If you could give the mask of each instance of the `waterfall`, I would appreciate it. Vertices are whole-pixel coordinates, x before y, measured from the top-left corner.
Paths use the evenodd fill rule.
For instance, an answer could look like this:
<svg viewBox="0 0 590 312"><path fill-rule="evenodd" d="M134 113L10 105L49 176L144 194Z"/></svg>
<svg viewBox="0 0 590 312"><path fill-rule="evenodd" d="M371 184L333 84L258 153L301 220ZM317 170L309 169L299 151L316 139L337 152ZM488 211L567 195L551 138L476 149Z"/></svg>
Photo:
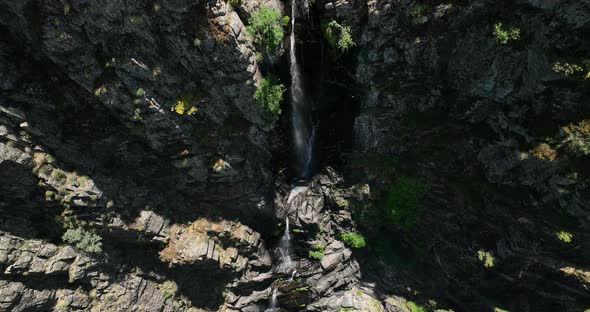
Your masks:
<svg viewBox="0 0 590 312"><path fill-rule="evenodd" d="M289 281L293 281L296 275L296 271L297 272L295 269L292 273L290 278Z"/></svg>
<svg viewBox="0 0 590 312"><path fill-rule="evenodd" d="M279 246L279 251L281 255L282 259L282 264L286 269L290 269L293 265L292 260L290 255L291 249L291 240L289 232L289 219L287 215L286 222L286 227L282 237L281 238Z"/></svg>
<svg viewBox="0 0 590 312"><path fill-rule="evenodd" d="M291 7L291 24L290 47L290 63L291 85L290 89L292 110L291 117L293 136L293 142L295 157L295 167L298 178L310 178L313 162L313 148L315 137L315 126L311 117L311 108L305 96L301 74L300 66L297 61L296 54L295 20L297 11L296 0L292 0ZM304 4L306 11L308 5Z"/></svg>
<svg viewBox="0 0 590 312"><path fill-rule="evenodd" d="M270 305L269 307L270 311L275 311L277 308L277 288L273 288L271 296Z"/></svg>

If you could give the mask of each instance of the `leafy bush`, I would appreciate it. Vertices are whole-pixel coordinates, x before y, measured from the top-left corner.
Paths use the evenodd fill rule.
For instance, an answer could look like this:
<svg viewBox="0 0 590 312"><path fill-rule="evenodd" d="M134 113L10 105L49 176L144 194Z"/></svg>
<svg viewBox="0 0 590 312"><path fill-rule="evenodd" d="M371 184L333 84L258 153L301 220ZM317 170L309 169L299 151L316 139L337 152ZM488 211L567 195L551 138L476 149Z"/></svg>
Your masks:
<svg viewBox="0 0 590 312"><path fill-rule="evenodd" d="M561 241L566 243L570 243L572 240L573 236L571 233L563 231L561 231L556 233L556 237Z"/></svg>
<svg viewBox="0 0 590 312"><path fill-rule="evenodd" d="M324 37L330 46L339 48L341 52L344 52L356 45L355 44L352 38L351 29L349 26L344 26L333 20L327 23L324 20L322 26Z"/></svg>
<svg viewBox="0 0 590 312"><path fill-rule="evenodd" d="M355 248L361 248L366 246L365 238L360 234L352 232L347 232L349 233L345 233L341 234L341 239L344 243L350 247Z"/></svg>
<svg viewBox="0 0 590 312"><path fill-rule="evenodd" d="M427 309L419 305L412 301L407 300L406 305L409 309L412 312L427 312Z"/></svg>
<svg viewBox="0 0 590 312"><path fill-rule="evenodd" d="M399 177L389 190L386 203L386 215L392 223L406 229L413 227L421 215L423 208L420 201L425 193L425 187L418 181L414 179L405 177Z"/></svg>
<svg viewBox="0 0 590 312"><path fill-rule="evenodd" d="M191 104L191 100L194 98L190 95L186 95L182 97L183 98L177 100L175 104L171 107L171 111L175 112L180 115L193 115L198 111L197 107Z"/></svg>
<svg viewBox="0 0 590 312"><path fill-rule="evenodd" d="M65 172L59 169L54 169L51 173L51 177L53 178L60 183L63 184L67 182L67 176Z"/></svg>
<svg viewBox="0 0 590 312"><path fill-rule="evenodd" d="M102 248L102 238L98 235L92 232L79 228L75 229L69 229L63 234L62 239L65 242L75 245L76 247L86 251L90 253L97 253L101 252Z"/></svg>
<svg viewBox="0 0 590 312"><path fill-rule="evenodd" d="M487 268L493 267L494 265L495 258L494 257L490 252L484 250L480 250L476 253L478 253L478 258L484 265Z"/></svg>
<svg viewBox="0 0 590 312"><path fill-rule="evenodd" d="M266 110L272 115L274 119L277 119L281 112L280 104L282 100L283 95L286 90L285 86L281 84L272 76L262 78L258 87L254 94L254 98L258 103L262 107Z"/></svg>
<svg viewBox="0 0 590 312"><path fill-rule="evenodd" d="M569 76L574 74L577 72L581 72L585 70L580 66L580 65L568 63L567 62L563 63L559 62L555 62L552 67L553 71L557 73L564 74L562 75Z"/></svg>
<svg viewBox="0 0 590 312"><path fill-rule="evenodd" d="M410 9L409 14L412 18L412 22L416 24L422 24L426 23L428 19L427 18L424 14L425 14L427 9L429 7L423 4L414 4Z"/></svg>
<svg viewBox="0 0 590 312"><path fill-rule="evenodd" d="M248 21L247 32L252 37L255 44L267 53L270 53L276 50L280 45L284 35L282 26L283 22L283 19L280 12L272 8L265 7L261 7L253 13Z"/></svg>
<svg viewBox="0 0 590 312"><path fill-rule="evenodd" d="M493 33L495 37L497 42L504 45L508 43L511 40L516 40L520 39L520 29L516 27L510 26L504 27L502 23L496 23L494 26L494 33Z"/></svg>
<svg viewBox="0 0 590 312"><path fill-rule="evenodd" d="M309 258L317 260L321 260L322 259L324 255L325 249L323 246L316 245L311 247L311 250L308 251L308 254Z"/></svg>

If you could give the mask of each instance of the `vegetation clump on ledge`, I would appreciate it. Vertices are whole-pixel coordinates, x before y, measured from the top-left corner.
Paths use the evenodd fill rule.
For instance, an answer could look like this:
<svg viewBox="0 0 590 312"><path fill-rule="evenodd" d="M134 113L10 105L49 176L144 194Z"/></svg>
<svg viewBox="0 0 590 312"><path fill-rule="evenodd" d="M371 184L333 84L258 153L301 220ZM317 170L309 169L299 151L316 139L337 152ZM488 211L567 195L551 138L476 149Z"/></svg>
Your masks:
<svg viewBox="0 0 590 312"><path fill-rule="evenodd" d="M255 90L254 98L259 105L271 114L272 117L275 121L281 113L280 103L282 102L283 95L286 90L285 86L281 84L272 76L262 78L256 91Z"/></svg>
<svg viewBox="0 0 590 312"><path fill-rule="evenodd" d="M520 39L520 29L516 27L511 26L503 27L505 26L501 23L496 23L494 26L494 31L493 33L497 43L504 45L505 45L510 41L515 41L519 39Z"/></svg>
<svg viewBox="0 0 590 312"><path fill-rule="evenodd" d="M278 49L284 36L283 27L285 21L285 17L282 17L280 12L272 8L265 7L261 7L253 12L249 20L248 21L247 32L253 39L255 45L256 45L267 54L272 53Z"/></svg>
<svg viewBox="0 0 590 312"><path fill-rule="evenodd" d="M348 246L352 248L362 248L366 246L365 238L360 234L352 232L347 232L349 233L345 233L341 234L341 240Z"/></svg>
<svg viewBox="0 0 590 312"><path fill-rule="evenodd" d="M98 253L102 251L102 238L98 235L93 232L85 230L79 227L74 229L69 229L63 234L62 239L63 241L76 246L78 248L90 253Z"/></svg>
<svg viewBox="0 0 590 312"><path fill-rule="evenodd" d="M308 254L309 258L317 260L321 260L323 257L325 252L325 248L323 246L317 245L315 245L311 247L311 248L308 252Z"/></svg>

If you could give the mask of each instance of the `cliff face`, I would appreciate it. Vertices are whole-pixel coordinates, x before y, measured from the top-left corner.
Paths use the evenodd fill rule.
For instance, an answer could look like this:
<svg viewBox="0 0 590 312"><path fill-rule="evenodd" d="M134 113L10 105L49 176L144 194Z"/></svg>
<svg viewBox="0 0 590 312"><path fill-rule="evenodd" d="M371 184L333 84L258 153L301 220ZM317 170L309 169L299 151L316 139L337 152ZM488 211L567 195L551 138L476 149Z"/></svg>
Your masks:
<svg viewBox="0 0 590 312"><path fill-rule="evenodd" d="M140 2L124 4L109 2L46 2L42 4L32 1L27 4L4 3L2 26L8 35L2 41L3 142L11 153L24 153L35 158L24 161L25 156L7 166L29 171L34 165L37 177L46 185L34 185L37 194L63 187L73 190L77 187L98 196L93 205L95 212L112 200L117 212L132 217L147 206L173 218L191 218L191 212L253 217L273 213L264 202L270 191L270 144L272 125L266 113L251 99L259 73L250 39L246 38L244 25L238 15L224 3L178 2L163 5L155 4L147 6ZM88 187L59 181L49 178L56 169L86 177ZM7 190L8 199L16 196Z"/></svg>
<svg viewBox="0 0 590 312"><path fill-rule="evenodd" d="M445 308L457 311L581 311L590 307L588 253L590 138L589 80L585 78L590 47L590 3L586 1L464 1L415 3L408 1L316 1L311 4L313 18L333 20L350 27L356 46L344 53L330 49L329 77L362 107L352 126L354 148L340 158L342 175L327 166L303 187L293 188L272 159L284 159L280 132L272 117L252 99L263 69L245 25L254 10L262 6L283 10L280 1L64 1L0 1L0 186L0 311L266 311L275 297L281 311L421 311ZM285 270L278 247L286 217L291 224L292 264ZM366 235L368 247L354 250L342 235L359 231ZM399 202L417 210L402 217L391 216L391 207ZM280 61L267 67L281 67Z"/></svg>
<svg viewBox="0 0 590 312"><path fill-rule="evenodd" d="M3 1L0 22L2 37L0 41L0 171L2 175L0 187L2 297L0 310L7 311L62 309L129 310L184 310L191 306L216 307L223 302L222 288L235 276L209 264L168 267L158 256L172 236L170 227L204 218L238 219L254 228L268 232L272 227L260 221L273 217L272 200L271 144L273 129L271 118L251 98L260 75L251 40L245 33L243 18L262 3L254 2L241 9L240 15L224 2L177 1L162 3L103 1ZM102 253L91 255L49 243L60 243L64 227L87 227L102 237ZM193 271L194 281L183 283L185 298L179 301L167 287L181 283L179 278ZM243 266L248 262L227 244L223 264L229 267L236 261ZM249 230L239 237L258 248L259 233L241 224ZM222 261L207 252L208 238L197 242L206 249L198 260ZM208 282L220 278L218 285L208 290Z"/></svg>
<svg viewBox="0 0 590 312"><path fill-rule="evenodd" d="M407 1L337 1L322 3L325 15L351 25L358 44L348 64L355 64L345 73L355 80L362 108L353 128L358 155L348 163L360 170L383 199L398 193L389 190L401 176L419 180L427 188L422 204L423 213L412 229L401 229L391 222L387 230L366 222L363 227L381 242L388 235L399 237L405 247L393 252L414 254L409 262L421 264L417 272L425 272L418 287L459 310L482 311L494 306L512 311L578 311L588 308L587 280L577 273L586 272L589 201L588 106L589 86L587 61L590 44L586 35L590 30L590 4L586 1L429 1L422 3ZM505 41L498 29L507 31ZM395 269L394 265L383 267L385 271ZM562 238L571 233L573 240Z"/></svg>

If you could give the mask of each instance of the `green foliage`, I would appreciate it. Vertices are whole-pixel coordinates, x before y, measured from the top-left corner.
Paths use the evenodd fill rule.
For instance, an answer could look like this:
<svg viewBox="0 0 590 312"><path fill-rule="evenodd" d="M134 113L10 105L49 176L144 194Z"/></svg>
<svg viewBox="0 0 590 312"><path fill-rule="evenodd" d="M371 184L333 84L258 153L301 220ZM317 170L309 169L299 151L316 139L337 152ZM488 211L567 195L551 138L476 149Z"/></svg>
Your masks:
<svg viewBox="0 0 590 312"><path fill-rule="evenodd" d="M90 253L97 253L101 252L102 248L102 238L98 235L93 232L87 231L79 227L75 229L69 229L63 234L62 239L63 241L76 246L76 247L86 251Z"/></svg>
<svg viewBox="0 0 590 312"><path fill-rule="evenodd" d="M280 12L272 8L265 7L261 7L253 13L248 21L247 32L252 37L255 44L267 53L273 53L280 45L284 35L282 26L284 22Z"/></svg>
<svg viewBox="0 0 590 312"><path fill-rule="evenodd" d="M483 250L479 250L478 253L478 259L483 263L486 268L490 268L494 266L495 257L489 252Z"/></svg>
<svg viewBox="0 0 590 312"><path fill-rule="evenodd" d="M563 63L559 62L555 62L552 67L553 71L557 73L564 74L562 75L569 76L575 74L576 72L580 72L584 71L584 68L583 68L579 65L571 63L567 63L567 62Z"/></svg>
<svg viewBox="0 0 590 312"><path fill-rule="evenodd" d="M67 180L67 176L65 172L59 169L54 169L51 173L51 177L55 179L57 181L62 184L66 183Z"/></svg>
<svg viewBox="0 0 590 312"><path fill-rule="evenodd" d="M428 8L429 7L423 4L413 4L410 9L409 14L412 18L412 22L415 24L422 24L426 23L428 19L427 18L424 14L425 14Z"/></svg>
<svg viewBox="0 0 590 312"><path fill-rule="evenodd" d="M585 156L590 155L590 136L586 135L586 136L576 134L569 137L568 141L566 146L567 150L576 155L581 156Z"/></svg>
<svg viewBox="0 0 590 312"><path fill-rule="evenodd" d="M510 26L504 27L502 23L496 23L494 26L494 31L493 33L497 42L503 45L507 44L510 40L516 40L520 39L520 29L516 27Z"/></svg>
<svg viewBox="0 0 590 312"><path fill-rule="evenodd" d="M141 116L141 112L139 108L136 108L134 111L134 113L132 117L134 121L141 121L143 120Z"/></svg>
<svg viewBox="0 0 590 312"><path fill-rule="evenodd" d="M406 305L409 309L412 312L427 312L426 308L423 307L413 302L408 300L406 303Z"/></svg>
<svg viewBox="0 0 590 312"><path fill-rule="evenodd" d="M319 260L321 260L322 259L324 255L325 249L323 246L316 245L311 247L311 250L308 251L308 257L312 259Z"/></svg>
<svg viewBox="0 0 590 312"><path fill-rule="evenodd" d="M182 95L180 99L176 100L175 104L171 107L171 111L176 113L180 115L194 115L198 111L198 107L193 104L197 101L196 97L191 93L187 93ZM139 115L140 119L142 117ZM134 118L135 120L135 115Z"/></svg>
<svg viewBox="0 0 590 312"><path fill-rule="evenodd" d="M415 225L422 213L423 209L421 202L426 190L424 186L418 181L414 179L406 177L399 177L396 181L390 188L388 192L386 206L386 214L390 222L405 229L409 229Z"/></svg>
<svg viewBox="0 0 590 312"><path fill-rule="evenodd" d="M571 243L573 236L574 235L570 233L565 231L560 231L556 233L555 233L557 238L561 241L567 243Z"/></svg>
<svg viewBox="0 0 590 312"><path fill-rule="evenodd" d="M322 28L324 37L330 46L338 48L341 52L344 52L356 45L352 39L351 28L348 26L342 25L334 20L328 22L324 21L322 24Z"/></svg>
<svg viewBox="0 0 590 312"><path fill-rule="evenodd" d="M283 94L286 90L285 86L281 84L272 76L262 78L258 87L254 94L254 98L258 103L262 107L270 113L272 117L276 120L281 113L280 104L282 100Z"/></svg>
<svg viewBox="0 0 590 312"><path fill-rule="evenodd" d="M240 0L228 0L228 2L232 7L236 7L240 4Z"/></svg>
<svg viewBox="0 0 590 312"><path fill-rule="evenodd" d="M309 290L311 288L308 286L302 286L304 287L299 287L294 290L296 292L305 292Z"/></svg>
<svg viewBox="0 0 590 312"><path fill-rule="evenodd" d="M345 233L341 234L341 240L347 245L352 248L361 248L366 246L365 238L360 234L352 232L347 232L349 233Z"/></svg>

